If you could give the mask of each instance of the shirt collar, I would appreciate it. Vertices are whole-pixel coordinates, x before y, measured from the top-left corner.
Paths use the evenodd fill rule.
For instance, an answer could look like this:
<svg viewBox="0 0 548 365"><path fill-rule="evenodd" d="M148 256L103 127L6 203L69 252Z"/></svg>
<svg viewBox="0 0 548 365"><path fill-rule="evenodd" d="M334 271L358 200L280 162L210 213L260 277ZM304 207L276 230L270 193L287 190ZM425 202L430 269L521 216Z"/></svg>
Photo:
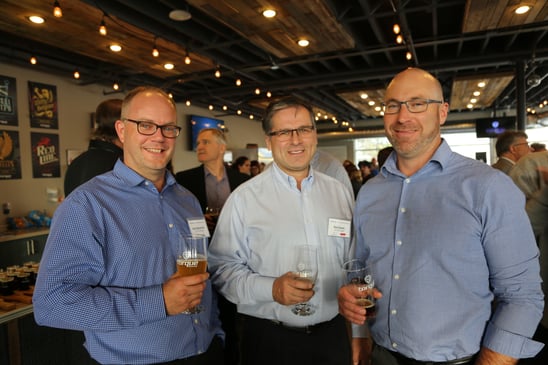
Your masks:
<svg viewBox="0 0 548 365"><path fill-rule="evenodd" d="M436 166L443 171L448 165L451 157L452 151L446 141L442 138L440 145L428 162L416 173L419 174L426 168L430 168L430 166ZM401 175L401 173L397 167L397 153L391 153L381 169L381 173L385 176L389 174Z"/></svg>
<svg viewBox="0 0 548 365"><path fill-rule="evenodd" d="M279 168L279 167L274 160L271 164L273 169L273 173L276 178L285 183L290 187L297 188L297 183L294 177L287 174ZM301 183L301 190L305 189L313 183L314 179L314 169L310 166L308 174L305 178Z"/></svg>
<svg viewBox="0 0 548 365"><path fill-rule="evenodd" d="M113 169L114 174L118 176L122 180L129 186L138 186L143 184L147 182L154 186L154 184L149 180L145 178L126 165L119 159L116 163ZM166 169L166 184L164 190L169 186L174 185L176 181L172 174Z"/></svg>

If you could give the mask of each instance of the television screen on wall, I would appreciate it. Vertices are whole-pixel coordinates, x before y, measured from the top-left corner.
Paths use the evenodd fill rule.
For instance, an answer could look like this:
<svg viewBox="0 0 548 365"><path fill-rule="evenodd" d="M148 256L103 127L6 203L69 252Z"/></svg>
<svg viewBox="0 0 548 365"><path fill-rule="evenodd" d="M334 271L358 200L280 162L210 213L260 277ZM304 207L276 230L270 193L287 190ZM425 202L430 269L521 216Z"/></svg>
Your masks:
<svg viewBox="0 0 548 365"><path fill-rule="evenodd" d="M189 143L192 150L196 150L196 142L199 131L206 128L210 128L225 129L225 125L223 120L202 116L194 115L190 115L189 119L190 131L189 135L190 139Z"/></svg>
<svg viewBox="0 0 548 365"><path fill-rule="evenodd" d="M492 138L496 138L500 134L508 130L516 130L516 117L493 117L491 118L482 118L476 120L476 134L478 138L483 138L487 137Z"/></svg>

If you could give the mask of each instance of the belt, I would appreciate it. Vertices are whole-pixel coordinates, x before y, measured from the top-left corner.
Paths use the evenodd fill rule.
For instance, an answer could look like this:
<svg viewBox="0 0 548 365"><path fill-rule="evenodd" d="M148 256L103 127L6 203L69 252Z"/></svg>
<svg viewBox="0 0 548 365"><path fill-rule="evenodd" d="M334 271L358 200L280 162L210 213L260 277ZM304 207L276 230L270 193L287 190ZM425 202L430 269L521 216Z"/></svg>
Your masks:
<svg viewBox="0 0 548 365"><path fill-rule="evenodd" d="M286 323L274 320L269 320L270 322L274 324L290 331L298 332L300 333L311 334L317 331L322 327L331 322L331 321L322 322L317 324L305 326L299 327L301 326L293 326Z"/></svg>
<svg viewBox="0 0 548 365"><path fill-rule="evenodd" d="M406 357L399 353L387 350L397 361L399 365L462 365L472 363L475 358L475 355L470 356L458 359L439 362L427 361L421 361Z"/></svg>
<svg viewBox="0 0 548 365"><path fill-rule="evenodd" d="M307 334L311 334L319 330L327 325L331 324L339 318L339 314L332 319L328 321L323 322L312 325L302 326L294 326L287 323L275 320L259 318L243 314L239 314L246 320L259 321L263 323L281 327L287 330L300 333Z"/></svg>

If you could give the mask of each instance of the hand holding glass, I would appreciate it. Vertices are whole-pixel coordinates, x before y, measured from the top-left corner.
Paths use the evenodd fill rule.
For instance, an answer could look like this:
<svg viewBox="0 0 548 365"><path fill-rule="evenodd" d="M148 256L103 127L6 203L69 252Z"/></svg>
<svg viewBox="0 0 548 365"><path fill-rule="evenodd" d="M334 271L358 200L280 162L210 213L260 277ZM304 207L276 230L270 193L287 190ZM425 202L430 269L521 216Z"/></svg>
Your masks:
<svg viewBox="0 0 548 365"><path fill-rule="evenodd" d="M185 236L181 235L179 241L179 253L177 259L177 270L179 275L184 276L188 276L205 273L207 268L207 237L199 237ZM185 314L193 314L200 313L204 309L202 305L198 305L183 312Z"/></svg>
<svg viewBox="0 0 548 365"><path fill-rule="evenodd" d="M318 273L317 252L316 247L309 245L297 246L297 256L296 269L295 273L298 280L307 280L314 284ZM306 302L297 304L292 308L292 312L297 315L306 316L314 314L315 310L314 306Z"/></svg>
<svg viewBox="0 0 548 365"><path fill-rule="evenodd" d="M357 304L366 309L366 313L367 319L374 318L376 313L376 300L373 295L373 289L375 285L373 277L369 269L362 260L356 259L347 261L343 265L343 271L346 280L345 284L355 286L360 294L357 298Z"/></svg>

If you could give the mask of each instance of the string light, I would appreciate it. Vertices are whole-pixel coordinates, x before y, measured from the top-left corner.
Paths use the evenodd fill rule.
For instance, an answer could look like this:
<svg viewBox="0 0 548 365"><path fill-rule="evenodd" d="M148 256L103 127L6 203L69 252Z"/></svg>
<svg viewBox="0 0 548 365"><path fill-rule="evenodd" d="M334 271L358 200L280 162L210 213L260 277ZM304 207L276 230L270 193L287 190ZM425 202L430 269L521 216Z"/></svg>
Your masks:
<svg viewBox="0 0 548 365"><path fill-rule="evenodd" d="M61 18L63 15L62 10L58 1L54 1L53 7L54 5L53 11L53 15L58 18Z"/></svg>
<svg viewBox="0 0 548 365"><path fill-rule="evenodd" d="M113 89L115 90L119 90L119 84L115 82L113 85Z"/></svg>
<svg viewBox="0 0 548 365"><path fill-rule="evenodd" d="M407 60L411 60L412 59L412 55L411 52L407 51L406 54L406 58Z"/></svg>
<svg viewBox="0 0 548 365"><path fill-rule="evenodd" d="M32 56L30 59L30 63L34 65L37 64L37 60L36 57Z"/></svg>
<svg viewBox="0 0 548 365"><path fill-rule="evenodd" d="M191 104L190 100L187 100L185 104L187 105L185 106L190 106Z"/></svg>
<svg viewBox="0 0 548 365"><path fill-rule="evenodd" d="M393 31L396 35L400 33L401 30L399 24L395 23L393 27Z"/></svg>
<svg viewBox="0 0 548 365"><path fill-rule="evenodd" d="M259 95L261 91L259 90L261 89L257 88L255 90L255 94L258 95Z"/></svg>
<svg viewBox="0 0 548 365"><path fill-rule="evenodd" d="M78 70L75 70L73 74L74 79L78 79L80 78L80 74Z"/></svg>
<svg viewBox="0 0 548 365"><path fill-rule="evenodd" d="M218 67L215 72L214 74L216 78L220 78L221 76L221 72L219 67Z"/></svg>
<svg viewBox="0 0 548 365"><path fill-rule="evenodd" d="M103 17L101 21L99 29L99 33L104 36L108 35L107 34L107 30L106 25L104 19L104 14Z"/></svg>
<svg viewBox="0 0 548 365"><path fill-rule="evenodd" d="M242 83L241 79L237 79L235 82L236 86L241 86L242 84Z"/></svg>

